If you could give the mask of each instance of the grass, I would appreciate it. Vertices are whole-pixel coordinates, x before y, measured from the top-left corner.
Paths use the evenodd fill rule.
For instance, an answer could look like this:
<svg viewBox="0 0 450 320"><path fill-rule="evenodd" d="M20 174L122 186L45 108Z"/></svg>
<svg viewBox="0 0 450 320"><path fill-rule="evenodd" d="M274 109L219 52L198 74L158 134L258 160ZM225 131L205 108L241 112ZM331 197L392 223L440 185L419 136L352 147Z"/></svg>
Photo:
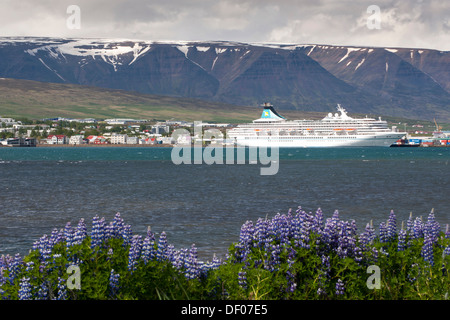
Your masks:
<svg viewBox="0 0 450 320"><path fill-rule="evenodd" d="M76 85L48 83L27 80L11 79L0 79L0 95L2 99L0 106L0 115L4 117L23 117L31 119L38 119L54 117L83 118L95 118L99 119L110 118L169 119L192 121L229 122L233 123L248 122L258 118L261 111L259 107L237 106L219 102L206 101L198 99L143 94L128 91ZM294 118L301 118L313 116L317 113L293 111L283 112L288 116Z"/></svg>
<svg viewBox="0 0 450 320"><path fill-rule="evenodd" d="M4 79L0 80L0 115L4 117L37 119L57 117L78 118L95 118L99 119L112 118L131 118L153 120L165 120L169 119L191 121L198 121L222 123L243 123L252 121L260 116L261 106L239 106L218 102L189 98L154 95L148 95L135 92L69 84L46 83L36 81L16 79ZM281 110L282 115L289 119L320 119L324 118L324 112L289 110ZM392 118L392 123L405 122L409 123L416 120ZM356 117L364 115L352 114ZM389 121L391 118L383 117Z"/></svg>

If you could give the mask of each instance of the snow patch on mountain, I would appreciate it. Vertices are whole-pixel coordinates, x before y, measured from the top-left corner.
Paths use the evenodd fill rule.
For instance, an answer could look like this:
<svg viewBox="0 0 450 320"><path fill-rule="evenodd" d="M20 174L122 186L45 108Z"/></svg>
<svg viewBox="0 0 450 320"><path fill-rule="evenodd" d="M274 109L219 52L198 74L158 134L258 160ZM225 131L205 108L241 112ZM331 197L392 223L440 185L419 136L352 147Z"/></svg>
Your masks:
<svg viewBox="0 0 450 320"><path fill-rule="evenodd" d="M337 62L339 63L346 59L349 55L349 54L354 51L358 51L362 48L347 48L347 53Z"/></svg>

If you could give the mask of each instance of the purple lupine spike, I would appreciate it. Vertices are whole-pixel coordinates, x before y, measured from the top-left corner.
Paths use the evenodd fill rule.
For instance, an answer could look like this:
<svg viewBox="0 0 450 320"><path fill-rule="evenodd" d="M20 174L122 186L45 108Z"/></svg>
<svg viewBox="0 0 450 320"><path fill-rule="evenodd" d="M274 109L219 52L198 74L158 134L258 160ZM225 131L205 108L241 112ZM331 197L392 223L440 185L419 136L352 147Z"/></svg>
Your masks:
<svg viewBox="0 0 450 320"><path fill-rule="evenodd" d="M268 221L265 219L259 218L257 221L255 228L255 231L253 235L253 241L255 242L255 246L258 247L263 247L267 238L268 234Z"/></svg>
<svg viewBox="0 0 450 320"><path fill-rule="evenodd" d="M132 274L136 269L136 267L139 261L142 243L142 238L140 235L136 235L132 237L128 257L128 269Z"/></svg>
<svg viewBox="0 0 450 320"><path fill-rule="evenodd" d="M242 226L240 231L240 235L239 240L243 245L247 247L251 245L252 239L253 239L254 229L252 221L246 221Z"/></svg>
<svg viewBox="0 0 450 320"><path fill-rule="evenodd" d="M120 288L119 283L120 278L120 274L116 274L113 268L110 273L109 282L109 296L112 298L116 297L116 296L118 293Z"/></svg>
<svg viewBox="0 0 450 320"><path fill-rule="evenodd" d="M428 262L431 266L432 264L433 267L434 263L433 242L432 235L426 232L424 236L424 243L421 251L421 255L427 263Z"/></svg>
<svg viewBox="0 0 450 320"><path fill-rule="evenodd" d="M406 248L406 240L407 232L403 228L399 231L398 236L398 241L397 250L400 251L404 251Z"/></svg>
<svg viewBox="0 0 450 320"><path fill-rule="evenodd" d="M40 285L38 291L36 295L36 300L47 300L48 298L48 288L47 281L43 281Z"/></svg>
<svg viewBox="0 0 450 320"><path fill-rule="evenodd" d="M160 235L160 237L158 243L156 257L157 261L161 261L166 260L167 256L166 257L167 249L167 237L165 232L163 231Z"/></svg>
<svg viewBox="0 0 450 320"><path fill-rule="evenodd" d="M367 223L366 227L364 232L360 234L358 240L362 250L366 250L370 242L370 231L369 223Z"/></svg>
<svg viewBox="0 0 450 320"><path fill-rule="evenodd" d="M338 279L336 283L336 295L343 295L345 290L345 287L343 281L340 279Z"/></svg>
<svg viewBox="0 0 450 320"><path fill-rule="evenodd" d="M57 300L67 300L67 289L65 284L65 280L62 278L58 277L58 284L57 289L58 287L58 293L56 299Z"/></svg>
<svg viewBox="0 0 450 320"><path fill-rule="evenodd" d="M30 278L25 278L25 277L21 279L20 286L18 293L19 300L30 300L32 299L31 286L30 282Z"/></svg>
<svg viewBox="0 0 450 320"><path fill-rule="evenodd" d="M197 249L194 244L191 247L187 261L187 269L185 274L188 279L194 279L199 277L199 265L198 258Z"/></svg>
<svg viewBox="0 0 450 320"><path fill-rule="evenodd" d="M113 220L113 226L112 237L117 238L121 238L122 236L122 230L124 226L124 222L119 212L117 212Z"/></svg>
<svg viewBox="0 0 450 320"><path fill-rule="evenodd" d="M434 210L432 210L429 215L428 218L427 223L426 223L424 228L426 228L428 233L431 238L432 242L436 242L439 236L440 228L440 226L436 219L435 220Z"/></svg>
<svg viewBox="0 0 450 320"><path fill-rule="evenodd" d="M166 256L167 256L167 260L173 264L176 263L176 251L173 244L169 244L167 247L167 251Z"/></svg>
<svg viewBox="0 0 450 320"><path fill-rule="evenodd" d="M338 221L339 219L339 211L336 209L333 214L332 217L333 220Z"/></svg>
<svg viewBox="0 0 450 320"><path fill-rule="evenodd" d="M12 261L10 260L8 267L9 272L9 276L8 279L11 283L12 284L15 279L19 274L23 265L23 261L21 255L18 253L16 253L13 260Z"/></svg>
<svg viewBox="0 0 450 320"><path fill-rule="evenodd" d="M238 273L238 282L239 286L245 290L247 289L247 279L246 275L247 275L246 271L243 267Z"/></svg>
<svg viewBox="0 0 450 320"><path fill-rule="evenodd" d="M388 238L387 233L388 235L387 227L385 222L381 222L379 228L379 238L381 243L385 243L388 242Z"/></svg>
<svg viewBox="0 0 450 320"><path fill-rule="evenodd" d="M103 218L99 219L99 217L94 215L92 224L91 241L91 248L95 247L100 246L100 245L104 239L105 235L105 219Z"/></svg>
<svg viewBox="0 0 450 320"><path fill-rule="evenodd" d="M146 265L148 261L153 260L156 254L155 243L154 235L152 234L147 234L143 242L141 255L142 259Z"/></svg>
<svg viewBox="0 0 450 320"><path fill-rule="evenodd" d="M52 231L49 241L49 244L52 249L56 244L57 244L63 241L63 236L62 232L55 228Z"/></svg>
<svg viewBox="0 0 450 320"><path fill-rule="evenodd" d="M447 245L443 252L443 254L448 255L450 255L450 245Z"/></svg>
<svg viewBox="0 0 450 320"><path fill-rule="evenodd" d="M127 224L128 225L124 225L122 229L122 234L121 234L123 241L123 246L125 247L129 245L130 245L131 241L133 236L131 226Z"/></svg>
<svg viewBox="0 0 450 320"><path fill-rule="evenodd" d="M414 233L413 237L416 239L421 238L423 238L423 223L421 218L417 217L414 221L413 229Z"/></svg>
<svg viewBox="0 0 450 320"><path fill-rule="evenodd" d="M69 248L73 245L74 239L74 230L72 227L70 222L67 222L64 231L64 238L66 242L66 247Z"/></svg>
<svg viewBox="0 0 450 320"><path fill-rule="evenodd" d="M324 218L323 211L320 209L322 208L318 208L314 217L313 231L316 233L320 234L323 228L324 224Z"/></svg>
<svg viewBox="0 0 450 320"><path fill-rule="evenodd" d="M74 244L80 244L83 242L87 235L87 230L86 225L83 218L80 220L74 233Z"/></svg>
<svg viewBox="0 0 450 320"><path fill-rule="evenodd" d="M387 232L386 236L388 241L390 241L395 238L395 237L397 233L396 220L396 216L393 210L391 210L388 220L387 225Z"/></svg>

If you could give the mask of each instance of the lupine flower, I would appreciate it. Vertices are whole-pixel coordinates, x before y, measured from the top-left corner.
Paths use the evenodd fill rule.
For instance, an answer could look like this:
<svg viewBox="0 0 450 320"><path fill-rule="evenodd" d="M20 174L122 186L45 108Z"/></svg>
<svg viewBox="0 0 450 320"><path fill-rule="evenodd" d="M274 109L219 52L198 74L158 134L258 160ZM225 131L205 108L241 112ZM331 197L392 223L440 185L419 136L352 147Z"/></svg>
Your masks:
<svg viewBox="0 0 450 320"><path fill-rule="evenodd" d="M324 290L326 280L324 280L324 274L322 273L320 273L318 277L318 287L317 292L316 292L318 296L325 296L327 295L325 289Z"/></svg>
<svg viewBox="0 0 450 320"><path fill-rule="evenodd" d="M286 273L287 284L287 288L288 292L294 292L297 286L297 284L295 281L295 274L294 274L292 269L295 262L295 257L296 253L295 249L291 248L288 248L289 252L287 261L288 265L288 269Z"/></svg>
<svg viewBox="0 0 450 320"><path fill-rule="evenodd" d="M52 231L49 241L50 248L52 248L57 244L63 241L63 236L62 232L55 228Z"/></svg>
<svg viewBox="0 0 450 320"><path fill-rule="evenodd" d="M110 297L112 297L114 298L117 294L119 290L120 289L119 284L120 275L115 273L113 268L110 273L109 282L109 287Z"/></svg>
<svg viewBox="0 0 450 320"><path fill-rule="evenodd" d="M19 253L18 253L14 255L14 260L10 261L9 264L8 268L9 270L9 275L8 279L10 282L12 284L14 280L20 272L23 265L23 262L21 257Z"/></svg>
<svg viewBox="0 0 450 320"><path fill-rule="evenodd" d="M94 216L93 219L92 223L91 242L91 248L94 248L100 245L104 239L105 235L105 227L104 218L100 219L99 218L98 216Z"/></svg>
<svg viewBox="0 0 450 320"><path fill-rule="evenodd" d="M121 238L122 236L122 230L124 226L124 222L119 212L115 214L115 216L112 223L112 227L111 236L114 238Z"/></svg>
<svg viewBox="0 0 450 320"><path fill-rule="evenodd" d="M393 210L391 210L387 224L387 240L389 241L393 240L397 233L396 222L396 217Z"/></svg>
<svg viewBox="0 0 450 320"><path fill-rule="evenodd" d="M43 281L39 287L38 291L36 295L36 300L47 300L48 296L48 291L47 282L45 281Z"/></svg>
<svg viewBox="0 0 450 320"><path fill-rule="evenodd" d="M447 245L443 252L443 254L448 255L450 255L450 245Z"/></svg>
<svg viewBox="0 0 450 320"><path fill-rule="evenodd" d="M427 231L425 234L424 243L421 251L421 255L424 259L426 261L431 265L434 265L433 243L433 240L432 235L430 235Z"/></svg>
<svg viewBox="0 0 450 320"><path fill-rule="evenodd" d="M406 238L407 232L403 228L399 231L398 236L398 241L397 250L400 251L404 251L406 248Z"/></svg>
<svg viewBox="0 0 450 320"><path fill-rule="evenodd" d="M23 277L20 283L20 288L18 292L19 300L31 300L32 298L31 289L31 285L29 282L29 280L31 279Z"/></svg>
<svg viewBox="0 0 450 320"><path fill-rule="evenodd" d="M34 266L34 262L32 261L26 263L26 267L25 271L28 272L32 270L33 270Z"/></svg>
<svg viewBox="0 0 450 320"><path fill-rule="evenodd" d="M246 274L247 274L245 270L243 269L242 268L240 272L238 272L238 282L239 286L245 290L246 288L247 290L247 279Z"/></svg>
<svg viewBox="0 0 450 320"><path fill-rule="evenodd" d="M132 232L131 227L130 225L124 225L122 229L122 234L121 234L123 241L123 246L126 247L126 246L130 245L133 236Z"/></svg>
<svg viewBox="0 0 450 320"><path fill-rule="evenodd" d="M139 262L138 260L140 256L141 248L142 244L142 240L140 235L134 235L132 239L129 251L128 260L128 270L132 272L135 271L136 267Z"/></svg>
<svg viewBox="0 0 450 320"><path fill-rule="evenodd" d="M335 290L336 295L343 295L344 293L345 287L344 289L344 284L341 279L338 279L336 283L336 292Z"/></svg>
<svg viewBox="0 0 450 320"><path fill-rule="evenodd" d="M64 232L64 238L66 242L66 246L68 250L74 243L74 231L72 227L70 222L68 222L65 227Z"/></svg>
<svg viewBox="0 0 450 320"><path fill-rule="evenodd" d="M83 242L87 235L87 230L86 225L83 218L79 220L79 222L74 234L74 244L80 244Z"/></svg>
<svg viewBox="0 0 450 320"><path fill-rule="evenodd" d="M107 260L110 261L111 261L112 258L114 253L112 248L109 248L108 252L107 253Z"/></svg>
<svg viewBox="0 0 450 320"><path fill-rule="evenodd" d="M67 290L64 279L58 277L58 287L57 285L58 293L56 299L57 300L67 300Z"/></svg>
<svg viewBox="0 0 450 320"><path fill-rule="evenodd" d="M147 233L147 235L144 239L142 247L141 257L145 264L146 264L155 257L156 253L155 244L155 239L153 234L151 233Z"/></svg>
<svg viewBox="0 0 450 320"><path fill-rule="evenodd" d="M160 236L158 243L158 245L156 255L157 261L162 261L166 259L167 245L167 240L166 233L163 231Z"/></svg>
<svg viewBox="0 0 450 320"><path fill-rule="evenodd" d="M318 208L314 217L314 221L313 226L314 232L320 234L323 228L324 222L324 216L322 211L321 208Z"/></svg>
<svg viewBox="0 0 450 320"><path fill-rule="evenodd" d="M437 241L437 239L439 235L440 230L440 226L438 222L437 222L435 218L434 211L432 210L429 215L428 218L427 222L424 227L424 228L431 238L432 243L433 242Z"/></svg>
<svg viewBox="0 0 450 320"><path fill-rule="evenodd" d="M186 269L185 274L188 279L194 279L198 277L199 275L199 267L197 249L194 244L193 244L190 249L189 254L186 260L185 265Z"/></svg>
<svg viewBox="0 0 450 320"><path fill-rule="evenodd" d="M413 230L414 232L413 238L415 239L422 238L423 236L423 226L422 219L418 217L414 220Z"/></svg>

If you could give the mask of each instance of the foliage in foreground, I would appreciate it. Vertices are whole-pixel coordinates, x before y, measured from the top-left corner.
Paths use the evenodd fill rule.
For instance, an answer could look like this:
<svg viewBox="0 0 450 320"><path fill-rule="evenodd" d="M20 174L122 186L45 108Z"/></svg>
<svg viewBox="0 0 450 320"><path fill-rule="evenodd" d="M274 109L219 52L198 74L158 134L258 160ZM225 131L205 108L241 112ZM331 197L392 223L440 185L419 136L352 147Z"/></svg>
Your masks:
<svg viewBox="0 0 450 320"><path fill-rule="evenodd" d="M380 224L378 232L369 223L362 233L358 233L355 222L342 221L337 211L326 221L320 208L314 214L306 212L299 207L297 211L276 215L271 219L258 219L256 223L248 221L241 227L239 241L231 246L224 262L214 257L211 262L198 261L196 247L177 250L167 242L166 234L162 232L157 240L149 228L145 236L135 235L118 213L108 225L104 218L94 217L89 235L83 218L75 228L68 223L63 231L54 229L50 236L45 235L35 242L29 254L22 258L18 253L13 257L8 255L0 257L0 298L5 299L63 300L68 299L189 299L193 300L250 299L447 299L450 286L450 231L443 232L431 211L426 221L410 216L406 225L397 230L396 216L392 211L387 221Z"/></svg>

